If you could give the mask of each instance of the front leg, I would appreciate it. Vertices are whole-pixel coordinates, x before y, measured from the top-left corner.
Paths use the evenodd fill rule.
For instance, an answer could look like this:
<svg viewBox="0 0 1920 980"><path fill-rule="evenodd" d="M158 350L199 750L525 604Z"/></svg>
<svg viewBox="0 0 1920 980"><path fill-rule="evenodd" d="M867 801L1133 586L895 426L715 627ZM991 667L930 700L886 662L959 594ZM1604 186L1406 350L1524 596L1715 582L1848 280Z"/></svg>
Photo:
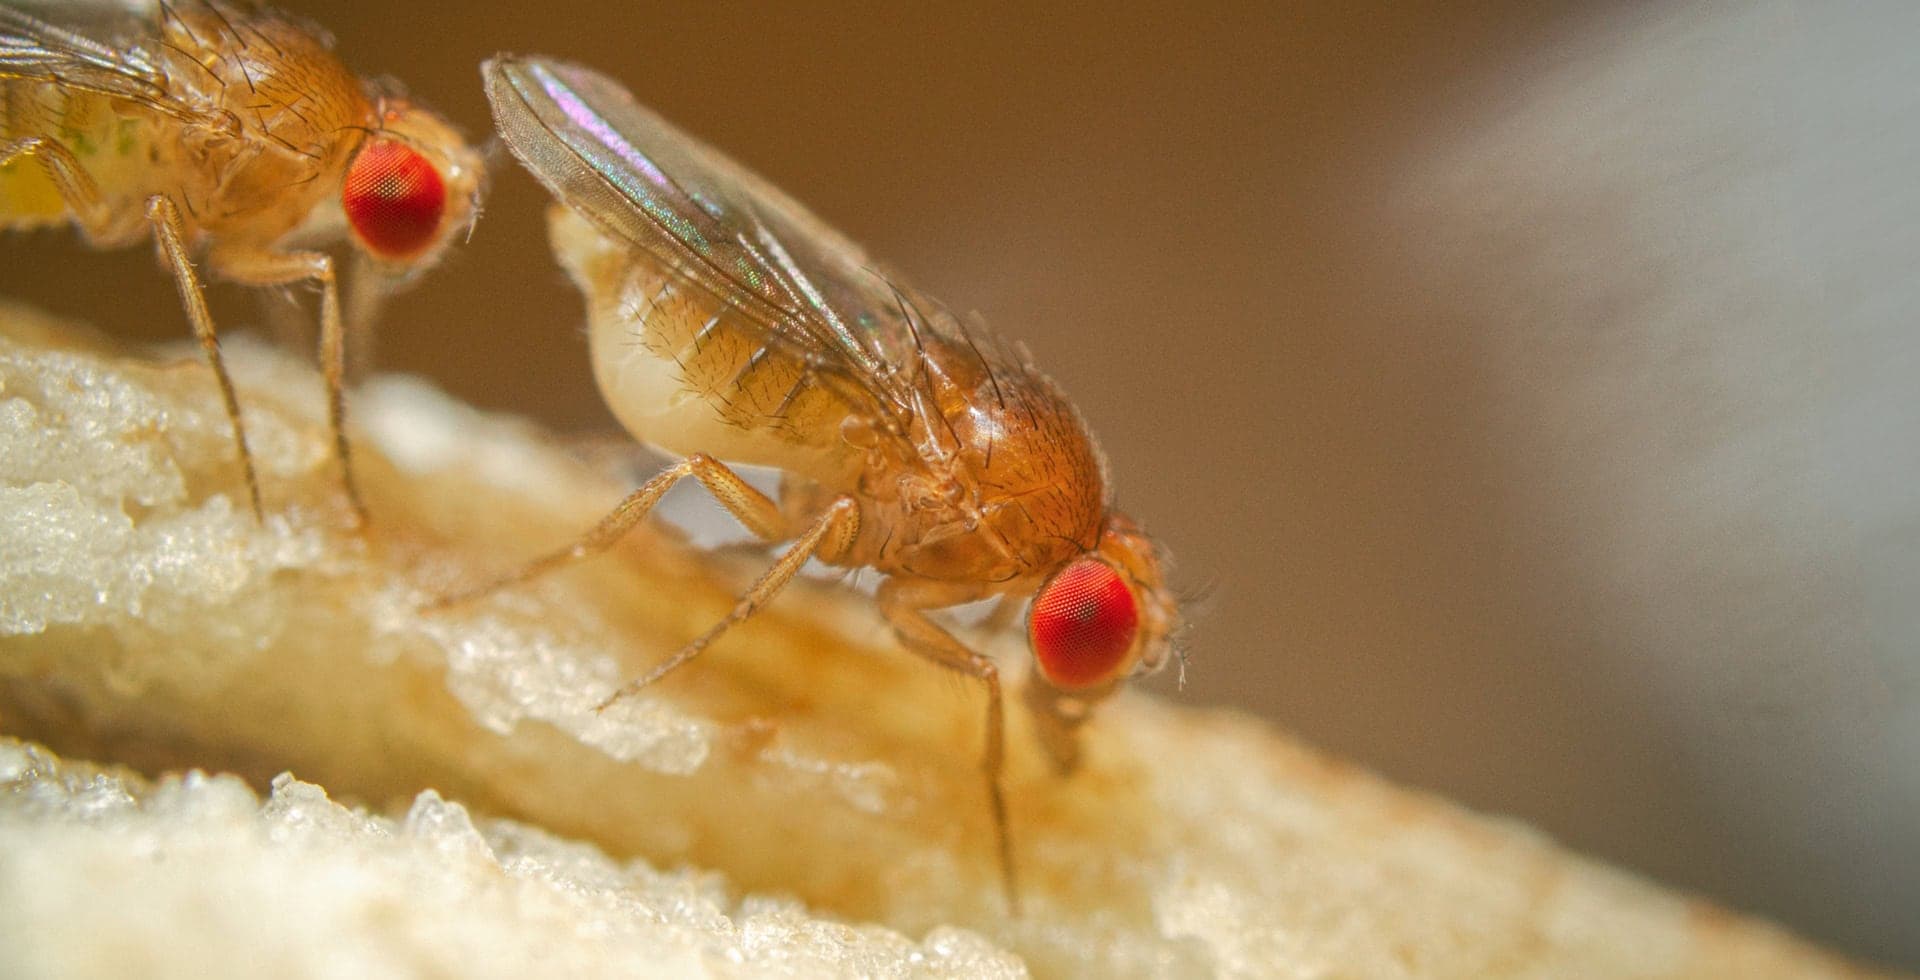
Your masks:
<svg viewBox="0 0 1920 980"><path fill-rule="evenodd" d="M1018 888L1003 781L1005 761L1005 728L1002 686L998 666L989 658L969 648L925 615L926 610L953 606L979 598L979 590L972 586L889 578L879 587L877 596L882 612L904 647L940 666L981 681L987 692L985 742L982 761L1005 893L1010 910L1019 914Z"/></svg>
<svg viewBox="0 0 1920 980"><path fill-rule="evenodd" d="M1112 684L1093 692L1063 692L1036 676L1030 676L1022 692L1028 715L1034 722L1036 735L1056 775L1061 778L1071 777L1079 769L1082 759L1079 730L1090 718L1097 703L1115 691L1119 685Z"/></svg>
<svg viewBox="0 0 1920 980"><path fill-rule="evenodd" d="M365 529L371 522L355 477L345 425L344 392L345 367L344 338L333 259L323 253L311 251L285 252L230 245L216 245L208 255L209 265L224 278L241 284L268 287L308 281L317 283L321 290L320 359L327 389L329 423L345 489L358 527Z"/></svg>

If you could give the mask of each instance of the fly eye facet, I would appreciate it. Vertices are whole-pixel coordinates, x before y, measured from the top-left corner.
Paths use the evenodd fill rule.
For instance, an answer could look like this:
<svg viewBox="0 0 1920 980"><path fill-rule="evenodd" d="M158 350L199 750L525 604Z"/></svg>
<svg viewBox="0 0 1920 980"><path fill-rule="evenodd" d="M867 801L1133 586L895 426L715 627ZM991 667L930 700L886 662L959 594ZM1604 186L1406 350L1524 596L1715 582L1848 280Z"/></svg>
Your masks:
<svg viewBox="0 0 1920 980"><path fill-rule="evenodd" d="M446 205L445 181L430 161L403 142L376 137L358 152L348 171L342 194L342 204L353 231L367 249L382 259L399 260L413 257L433 243L439 232Z"/></svg>
<svg viewBox="0 0 1920 980"><path fill-rule="evenodd" d="M1139 618L1136 596L1114 567L1095 559L1081 559L1059 572L1044 585L1034 602L1029 619L1029 641L1041 673L1057 688L1072 690L1098 686L1113 679L1124 664L1134 644Z"/></svg>

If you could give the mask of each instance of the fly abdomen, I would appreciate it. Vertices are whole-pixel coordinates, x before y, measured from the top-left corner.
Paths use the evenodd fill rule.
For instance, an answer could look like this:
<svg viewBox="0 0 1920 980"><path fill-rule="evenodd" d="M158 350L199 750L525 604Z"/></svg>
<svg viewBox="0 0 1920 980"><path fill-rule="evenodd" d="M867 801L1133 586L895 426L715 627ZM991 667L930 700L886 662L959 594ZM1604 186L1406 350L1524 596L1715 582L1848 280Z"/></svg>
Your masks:
<svg viewBox="0 0 1920 980"><path fill-rule="evenodd" d="M636 436L680 455L703 451L735 460L793 469L833 485L856 469L859 451L840 438L841 423L849 414L849 405L800 354L780 346L726 302L676 277L644 256L616 247L596 228L567 209L549 213L557 252L588 298L596 377L615 414Z"/></svg>
<svg viewBox="0 0 1920 980"><path fill-rule="evenodd" d="M102 196L110 221L84 230L94 245L119 246L146 235L146 225L136 203L144 197L152 167L147 155L154 143L146 134L150 124L138 115L116 109L105 96L65 90L48 83L27 79L0 80L0 145L33 136L57 142L74 156ZM22 156L0 167L0 228L34 228L68 223L75 216L38 159Z"/></svg>

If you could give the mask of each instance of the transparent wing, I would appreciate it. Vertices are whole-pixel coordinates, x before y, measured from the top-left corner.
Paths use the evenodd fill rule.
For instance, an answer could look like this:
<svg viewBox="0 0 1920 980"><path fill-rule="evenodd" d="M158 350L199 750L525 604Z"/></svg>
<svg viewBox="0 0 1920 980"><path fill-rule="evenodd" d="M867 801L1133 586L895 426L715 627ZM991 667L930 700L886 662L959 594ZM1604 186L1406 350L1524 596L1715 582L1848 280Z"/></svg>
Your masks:
<svg viewBox="0 0 1920 980"><path fill-rule="evenodd" d="M275 56L274 27L282 27L311 38L323 48L331 47L331 36L313 23L263 7L249 0L0 0L0 79L22 79L135 102L161 114L219 130L238 124L196 93L196 84L218 79L196 57L211 52L224 59L244 59L256 43Z"/></svg>
<svg viewBox="0 0 1920 980"><path fill-rule="evenodd" d="M197 119L201 111L170 97L164 70L152 60L152 47L144 42L154 34L151 24L124 8L101 4L0 6L0 77L46 82L65 88L131 100L172 116Z"/></svg>
<svg viewBox="0 0 1920 980"><path fill-rule="evenodd" d="M973 349L990 372L1020 367L1020 359L991 343L928 298L878 270L860 249L764 180L665 122L612 80L583 67L536 57L499 56L482 67L499 130L511 149L550 190L605 231L642 250L663 267L737 309L765 335L765 341L804 359L816 369L852 382L880 410L898 419L926 411L924 342L932 336Z"/></svg>

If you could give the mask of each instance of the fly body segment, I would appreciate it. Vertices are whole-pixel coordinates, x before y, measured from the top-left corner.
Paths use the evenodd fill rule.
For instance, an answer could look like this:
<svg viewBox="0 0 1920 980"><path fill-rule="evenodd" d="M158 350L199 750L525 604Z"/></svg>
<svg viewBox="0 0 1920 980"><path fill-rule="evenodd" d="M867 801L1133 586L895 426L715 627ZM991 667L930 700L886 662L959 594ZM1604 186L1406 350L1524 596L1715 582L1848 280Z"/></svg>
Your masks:
<svg viewBox="0 0 1920 980"><path fill-rule="evenodd" d="M447 122L386 85L363 80L346 70L319 27L253 4L220 0L155 0L148 10L129 3L37 4L0 0L0 228L73 225L90 244L107 249L151 239L177 284L185 312L218 380L255 515L261 514L260 493L234 392L223 365L193 262L224 280L265 287L312 283L321 290L320 343L335 450L349 500L364 524L365 510L353 478L344 426L345 332L370 320L378 298L433 264L476 218L483 176L481 158ZM343 318L333 258L319 250L345 240L352 245L356 302Z"/></svg>
<svg viewBox="0 0 1920 980"><path fill-rule="evenodd" d="M1002 875L1011 902L1017 894L1002 774L1004 755L1002 676L994 662L962 643L928 613L989 597L1032 598L1027 633L1038 671L1024 691L1047 756L1062 775L1078 766L1076 729L1123 680L1164 665L1177 615L1156 548L1134 523L1113 509L1104 458L1075 408L1024 353L869 262L858 248L771 185L661 120L614 82L583 67L541 58L500 56L482 68L498 130L517 158L558 198L549 216L556 255L587 297L595 377L611 409L636 438L684 459L644 485L580 540L493 584L441 602L466 600L602 550L636 524L673 483L692 476L755 535L786 547L722 622L607 699L610 704L677 668L774 597L808 559L880 573L876 600L906 649L981 684L987 693L984 768ZM777 501L749 485L719 460L779 467L785 474Z"/></svg>

